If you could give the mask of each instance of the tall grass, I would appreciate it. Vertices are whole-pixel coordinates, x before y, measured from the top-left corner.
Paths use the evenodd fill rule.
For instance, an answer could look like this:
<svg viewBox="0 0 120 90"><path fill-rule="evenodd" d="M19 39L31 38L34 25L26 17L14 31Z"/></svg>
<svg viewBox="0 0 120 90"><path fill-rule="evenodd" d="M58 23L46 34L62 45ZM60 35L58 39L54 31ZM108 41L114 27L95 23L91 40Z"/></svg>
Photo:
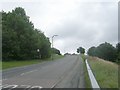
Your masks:
<svg viewBox="0 0 120 90"><path fill-rule="evenodd" d="M100 85L101 88L118 88L118 65L114 63L107 61L94 57L90 57L89 56L88 61L95 76L97 80L99 85Z"/></svg>

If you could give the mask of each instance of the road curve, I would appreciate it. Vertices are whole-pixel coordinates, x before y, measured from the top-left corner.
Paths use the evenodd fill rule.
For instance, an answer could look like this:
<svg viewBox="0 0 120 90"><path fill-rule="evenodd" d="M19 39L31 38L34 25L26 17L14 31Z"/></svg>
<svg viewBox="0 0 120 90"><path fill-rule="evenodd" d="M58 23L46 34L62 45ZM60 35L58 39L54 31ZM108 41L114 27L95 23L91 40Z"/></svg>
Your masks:
<svg viewBox="0 0 120 90"><path fill-rule="evenodd" d="M83 66L82 61L80 56L76 55L71 55L73 56L65 56L65 57L58 60L47 62L39 64L32 65L25 67L11 69L3 71L2 76L3 78L2 83L2 87L5 88L29 88L33 87L46 88L82 88L84 87L84 83Z"/></svg>

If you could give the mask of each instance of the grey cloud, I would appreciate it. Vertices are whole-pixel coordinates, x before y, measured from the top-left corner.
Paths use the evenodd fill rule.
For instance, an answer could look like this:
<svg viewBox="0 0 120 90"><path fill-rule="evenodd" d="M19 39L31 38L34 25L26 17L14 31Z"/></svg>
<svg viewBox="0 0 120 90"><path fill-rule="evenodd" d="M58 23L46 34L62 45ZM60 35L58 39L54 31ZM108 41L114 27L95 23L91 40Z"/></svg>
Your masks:
<svg viewBox="0 0 120 90"><path fill-rule="evenodd" d="M87 4L82 5L82 7L80 6L80 13L79 11L75 12L78 16L73 21L69 18L65 18L67 19L67 23L66 21L63 21L61 26L56 26L56 28L54 28L54 32L60 34L61 37L63 37L63 40L66 41L66 48L68 44L69 45L73 48L74 48L81 45L82 46L88 49L89 47L93 46L97 46L97 45L106 41L110 43L115 44L117 43L118 32L117 25L117 6L113 6L118 4L110 3L96 3L98 4L93 3L91 4L87 3ZM82 21L81 19L82 16ZM71 46L72 45L74 46Z"/></svg>
<svg viewBox="0 0 120 90"><path fill-rule="evenodd" d="M80 0L59 0L58 2L54 0L40 0L40 2L28 3L23 2L21 3L16 3L18 2L9 5L9 3L4 4L4 7L3 7L5 11L9 11L9 10L14 8L17 6L22 6L26 11L32 22L34 23L35 27L41 29L47 36L51 38L51 36L55 34L60 35L54 39L54 46L62 51L62 53L67 52L76 52L76 49L80 46L82 46L86 48L87 49L92 46L96 46L106 41L113 44L116 44L118 37L118 25L117 27L118 22L117 4L115 0L104 2L106 0L98 0L98 2L93 1L95 0L89 0L94 2L88 2L88 0L85 0L87 1L83 3L83 1L81 4Z"/></svg>

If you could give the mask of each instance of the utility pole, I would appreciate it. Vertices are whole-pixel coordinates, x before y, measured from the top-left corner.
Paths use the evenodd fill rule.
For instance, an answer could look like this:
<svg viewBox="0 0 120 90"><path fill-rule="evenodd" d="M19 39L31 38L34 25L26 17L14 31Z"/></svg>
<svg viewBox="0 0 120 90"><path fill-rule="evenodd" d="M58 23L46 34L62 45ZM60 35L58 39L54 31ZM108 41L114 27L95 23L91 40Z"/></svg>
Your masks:
<svg viewBox="0 0 120 90"><path fill-rule="evenodd" d="M52 48L53 50L53 40L55 36L59 36L57 35L53 35L52 38ZM53 52L52 50L52 56L51 54L52 61L53 59Z"/></svg>

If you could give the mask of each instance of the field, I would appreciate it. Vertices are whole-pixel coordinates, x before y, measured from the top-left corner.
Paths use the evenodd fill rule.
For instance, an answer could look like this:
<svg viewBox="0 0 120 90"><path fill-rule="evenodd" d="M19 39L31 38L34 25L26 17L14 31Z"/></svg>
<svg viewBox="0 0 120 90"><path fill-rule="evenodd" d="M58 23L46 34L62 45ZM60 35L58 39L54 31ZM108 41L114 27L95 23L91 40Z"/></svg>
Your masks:
<svg viewBox="0 0 120 90"><path fill-rule="evenodd" d="M105 60L94 57L88 57L88 61L93 72L97 80L99 85L100 85L101 88L118 88L118 65L114 63L107 61L105 61Z"/></svg>

